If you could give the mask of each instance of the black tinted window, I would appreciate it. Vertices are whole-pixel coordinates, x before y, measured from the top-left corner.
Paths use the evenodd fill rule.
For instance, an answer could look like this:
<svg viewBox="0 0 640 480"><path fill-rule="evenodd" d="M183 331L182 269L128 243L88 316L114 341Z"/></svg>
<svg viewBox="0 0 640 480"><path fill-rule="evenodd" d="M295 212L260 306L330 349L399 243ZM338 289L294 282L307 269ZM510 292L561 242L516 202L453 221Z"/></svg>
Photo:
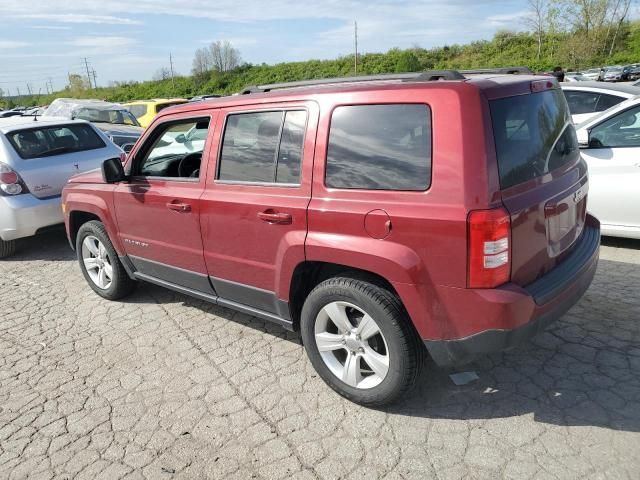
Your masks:
<svg viewBox="0 0 640 480"><path fill-rule="evenodd" d="M565 91L564 93L571 113L572 115L581 114L592 113L596 111L596 106L600 95L598 93L577 91Z"/></svg>
<svg viewBox="0 0 640 480"><path fill-rule="evenodd" d="M385 190L425 190L430 186L431 170L431 117L429 107L425 105L399 104L393 105L345 106L336 108L332 115L326 166L326 186L337 188Z"/></svg>
<svg viewBox="0 0 640 480"><path fill-rule="evenodd" d="M566 144L575 141L575 132L569 117L565 99L559 88L542 92L490 101L490 105L496 148L501 187L506 188L543 175L567 162L578 159L579 154L577 147L568 154L554 154L554 149L559 148L561 153L567 151Z"/></svg>
<svg viewBox="0 0 640 480"><path fill-rule="evenodd" d="M610 118L592 129L590 135L590 147L594 148L617 147L635 147L640 146L640 107L634 107L618 114Z"/></svg>
<svg viewBox="0 0 640 480"><path fill-rule="evenodd" d="M306 111L276 111L228 115L223 139L218 178L229 181L275 183L299 183L300 168L307 115Z"/></svg>
<svg viewBox="0 0 640 480"><path fill-rule="evenodd" d="M625 98L618 97L613 95L601 94L596 109L597 112L603 111L608 109L622 102Z"/></svg>
<svg viewBox="0 0 640 480"><path fill-rule="evenodd" d="M58 155L101 148L106 146L102 139L89 125L75 124L75 125L35 128L11 132L7 136L10 142L21 158L26 159Z"/></svg>

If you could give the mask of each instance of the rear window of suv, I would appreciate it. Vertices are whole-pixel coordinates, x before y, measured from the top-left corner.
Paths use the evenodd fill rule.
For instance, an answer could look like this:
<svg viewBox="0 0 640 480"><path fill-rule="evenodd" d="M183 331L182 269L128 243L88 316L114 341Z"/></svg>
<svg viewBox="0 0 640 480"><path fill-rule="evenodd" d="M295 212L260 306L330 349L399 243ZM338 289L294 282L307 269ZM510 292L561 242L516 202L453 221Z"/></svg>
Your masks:
<svg viewBox="0 0 640 480"><path fill-rule="evenodd" d="M391 190L422 191L429 188L431 180L431 112L429 106L422 104L390 104L386 105L358 105L337 107L332 114L327 155L325 183L328 187L346 189Z"/></svg>
<svg viewBox="0 0 640 480"><path fill-rule="evenodd" d="M91 126L82 124L56 126L37 128L32 128L10 132L7 136L9 141L21 158L26 159L45 157L102 148L106 146L104 142Z"/></svg>
<svg viewBox="0 0 640 480"><path fill-rule="evenodd" d="M490 106L496 149L501 188L507 188L541 176L559 167L578 160L580 154L575 129L571 122L565 98L560 88L537 93L505 98L491 101Z"/></svg>

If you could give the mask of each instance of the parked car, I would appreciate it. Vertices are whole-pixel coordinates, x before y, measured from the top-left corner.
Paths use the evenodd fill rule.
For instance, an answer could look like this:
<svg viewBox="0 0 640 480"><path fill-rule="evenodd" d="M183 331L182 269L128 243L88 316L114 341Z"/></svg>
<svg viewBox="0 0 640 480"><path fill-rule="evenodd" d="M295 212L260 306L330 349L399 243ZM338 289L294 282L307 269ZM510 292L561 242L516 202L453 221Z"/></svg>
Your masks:
<svg viewBox="0 0 640 480"><path fill-rule="evenodd" d="M136 101L124 104L133 114L141 125L145 128L149 126L157 114L165 108L189 102L187 99L179 98L174 98L172 99L159 99Z"/></svg>
<svg viewBox="0 0 640 480"><path fill-rule="evenodd" d="M221 97L221 95L215 94L208 94L206 95L199 95L189 98L189 102L193 102L207 100L213 98L217 98Z"/></svg>
<svg viewBox="0 0 640 480"><path fill-rule="evenodd" d="M13 110L8 110L0 112L0 118L7 118L11 117L22 116L23 115L23 111Z"/></svg>
<svg viewBox="0 0 640 480"><path fill-rule="evenodd" d="M628 77L627 80L631 81L635 81L639 79L640 79L640 64L636 64L632 65L628 73Z"/></svg>
<svg viewBox="0 0 640 480"><path fill-rule="evenodd" d="M34 121L34 117L14 117L0 120L0 259L9 256L15 251L15 240L33 235L41 229L64 222L61 207L61 191L70 176L97 168L107 159L121 157L122 151L110 141L103 133L84 121L41 119Z"/></svg>
<svg viewBox="0 0 640 480"><path fill-rule="evenodd" d="M562 89L566 98L574 123L578 124L585 121L596 114L640 93L640 88L625 84L604 84L600 82L581 82L579 83L562 83Z"/></svg>
<svg viewBox="0 0 640 480"><path fill-rule="evenodd" d="M364 405L385 405L400 397L415 381L425 352L439 365L464 364L479 355L514 347L566 312L585 292L595 273L599 249L599 221L586 213L587 173L564 97L554 78L528 75L499 75L486 70L481 74L440 71L300 82L246 88L244 94L175 107L160 114L122 165L118 160L108 161L97 171L72 178L63 193L66 228L88 285L101 297L116 300L130 294L137 280L151 282L301 331L304 346L318 374L341 395ZM181 135L196 129L206 140L200 152L185 148L165 151Z"/></svg>
<svg viewBox="0 0 640 480"><path fill-rule="evenodd" d="M96 100L58 98L51 103L44 113L45 117L55 117L71 119L81 119L91 122L104 132L115 144L127 151L131 149L144 130L128 109L120 104Z"/></svg>
<svg viewBox="0 0 640 480"><path fill-rule="evenodd" d="M565 74L564 78L564 82L578 82L589 81L591 80L587 77L579 73L575 72L569 72Z"/></svg>
<svg viewBox="0 0 640 480"><path fill-rule="evenodd" d="M590 173L590 186L588 208L602 223L602 234L607 235L640 239L640 96L636 96L613 107L578 126L577 133L583 158L587 161Z"/></svg>
<svg viewBox="0 0 640 480"><path fill-rule="evenodd" d="M607 67L605 71L603 80L606 82L615 82L623 80L623 66L613 66L611 67Z"/></svg>
<svg viewBox="0 0 640 480"><path fill-rule="evenodd" d="M604 69L600 68L592 68L594 69L589 69L585 71L581 72L581 74L589 80L594 81L602 81L604 77Z"/></svg>

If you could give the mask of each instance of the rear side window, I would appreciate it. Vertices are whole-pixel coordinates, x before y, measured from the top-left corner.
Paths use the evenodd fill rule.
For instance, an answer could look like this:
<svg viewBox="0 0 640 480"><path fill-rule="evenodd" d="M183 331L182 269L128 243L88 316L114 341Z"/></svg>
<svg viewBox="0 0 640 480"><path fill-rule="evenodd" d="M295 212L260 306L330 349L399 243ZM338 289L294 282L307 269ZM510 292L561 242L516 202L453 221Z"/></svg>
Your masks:
<svg viewBox="0 0 640 480"><path fill-rule="evenodd" d="M221 149L218 179L225 181L294 184L299 183L307 116L307 111L273 111L228 115Z"/></svg>
<svg viewBox="0 0 640 480"><path fill-rule="evenodd" d="M603 111L608 109L620 103L626 99L613 95L601 94L596 109L597 112Z"/></svg>
<svg viewBox="0 0 640 480"><path fill-rule="evenodd" d="M365 105L337 107L332 114L326 165L326 185L333 188L352 189L424 191L431 185L431 111L427 105L409 104L394 104L392 105Z"/></svg>
<svg viewBox="0 0 640 480"><path fill-rule="evenodd" d="M34 128L16 131L7 134L9 141L21 158L28 159L58 155L95 149L102 148L106 145L97 133L88 125L71 125L50 127Z"/></svg>
<svg viewBox="0 0 640 480"><path fill-rule="evenodd" d="M139 119L140 117L144 116L147 112L147 105L141 104L137 104L139 105L128 105L127 108L135 117Z"/></svg>
<svg viewBox="0 0 640 480"><path fill-rule="evenodd" d="M574 128L569 117L566 101L560 89L554 89L543 92L499 99L491 101L490 105L499 171L501 188L507 188L541 176L565 164L577 161L579 157L579 149Z"/></svg>

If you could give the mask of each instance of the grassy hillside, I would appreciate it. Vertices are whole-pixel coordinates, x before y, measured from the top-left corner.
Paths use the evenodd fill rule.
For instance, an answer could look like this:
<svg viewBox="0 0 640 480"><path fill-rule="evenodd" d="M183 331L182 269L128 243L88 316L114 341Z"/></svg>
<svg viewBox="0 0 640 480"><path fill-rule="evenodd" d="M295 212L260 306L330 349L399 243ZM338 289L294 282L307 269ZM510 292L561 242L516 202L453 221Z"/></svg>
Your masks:
<svg viewBox="0 0 640 480"><path fill-rule="evenodd" d="M559 64L568 70L619 63L640 62L640 21L624 24L610 57L608 51L594 54L584 49L585 43L580 32L545 34L540 58L535 34L524 32L498 32L491 41L478 41L463 45L451 45L429 49L415 48L408 50L393 49L385 53L370 53L359 56L358 74L369 74L418 71L427 69L470 68L525 65L536 71L550 70ZM119 102L137 99L164 97L186 97L208 93L227 94L235 92L248 85L353 75L354 56L346 56L331 60L314 60L267 65L244 65L228 73L211 72L201 77L187 76L176 77L174 85L170 80L137 82L123 82L93 90L75 87L68 87L62 91L38 97L22 98L20 103L26 105L47 104L57 97L96 98Z"/></svg>

